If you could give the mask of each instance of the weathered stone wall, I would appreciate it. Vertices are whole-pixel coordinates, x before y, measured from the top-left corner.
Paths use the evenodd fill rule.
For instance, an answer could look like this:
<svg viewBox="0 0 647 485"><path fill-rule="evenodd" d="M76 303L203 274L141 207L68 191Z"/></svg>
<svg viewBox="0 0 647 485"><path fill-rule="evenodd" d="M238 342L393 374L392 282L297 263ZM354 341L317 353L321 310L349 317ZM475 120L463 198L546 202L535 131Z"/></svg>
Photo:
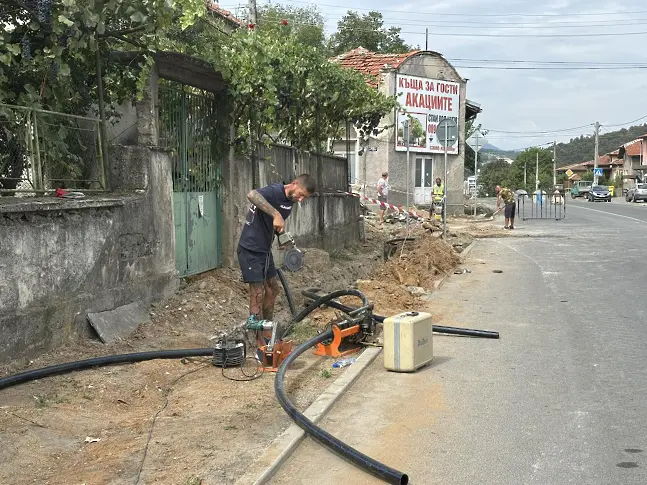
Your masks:
<svg viewBox="0 0 647 485"><path fill-rule="evenodd" d="M112 180L114 190L130 190L129 195L112 195L76 200L48 198L18 198L8 197L0 199L0 312L0 361L32 356L89 333L86 314L108 310L136 301L153 301L169 295L176 290L178 283L175 267L171 180L167 153L147 148L129 147L116 147L111 155L114 173L122 174Z"/></svg>

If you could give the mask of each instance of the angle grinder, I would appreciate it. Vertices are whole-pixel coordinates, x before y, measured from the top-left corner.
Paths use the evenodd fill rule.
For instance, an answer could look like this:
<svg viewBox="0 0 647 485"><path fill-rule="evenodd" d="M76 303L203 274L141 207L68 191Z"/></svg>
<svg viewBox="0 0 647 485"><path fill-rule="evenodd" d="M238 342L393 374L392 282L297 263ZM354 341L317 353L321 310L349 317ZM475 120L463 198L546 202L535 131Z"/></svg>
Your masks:
<svg viewBox="0 0 647 485"><path fill-rule="evenodd" d="M303 266L303 252L297 248L294 239L291 234L287 232L282 233L278 234L277 233L279 250L285 251L283 264L285 268L292 272L299 271Z"/></svg>

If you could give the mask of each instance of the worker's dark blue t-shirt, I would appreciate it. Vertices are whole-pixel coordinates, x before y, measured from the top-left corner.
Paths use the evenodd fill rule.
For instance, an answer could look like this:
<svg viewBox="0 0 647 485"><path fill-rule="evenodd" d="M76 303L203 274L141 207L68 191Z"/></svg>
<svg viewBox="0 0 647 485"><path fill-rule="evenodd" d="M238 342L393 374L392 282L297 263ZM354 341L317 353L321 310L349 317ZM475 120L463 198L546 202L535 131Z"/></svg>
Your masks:
<svg viewBox="0 0 647 485"><path fill-rule="evenodd" d="M251 204L240 236L239 245L248 250L261 253L270 253L274 234L273 223L273 217L259 209L253 204ZM286 197L285 192L284 184L272 184L257 190L267 201L271 205L282 215L283 219L287 219L292 211L293 202Z"/></svg>

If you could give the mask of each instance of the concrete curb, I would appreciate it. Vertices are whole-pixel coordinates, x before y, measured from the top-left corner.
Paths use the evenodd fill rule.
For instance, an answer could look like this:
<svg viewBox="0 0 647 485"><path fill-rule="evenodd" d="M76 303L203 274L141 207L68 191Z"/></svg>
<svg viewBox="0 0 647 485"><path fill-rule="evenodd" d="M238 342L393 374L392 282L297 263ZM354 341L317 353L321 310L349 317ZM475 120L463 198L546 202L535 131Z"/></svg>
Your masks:
<svg viewBox="0 0 647 485"><path fill-rule="evenodd" d="M477 241L477 239L474 239L471 244L460 253L461 260L471 252ZM439 289L444 282L451 276L451 274L447 274L444 276L434 284L434 291Z"/></svg>
<svg viewBox="0 0 647 485"><path fill-rule="evenodd" d="M271 480L280 467L295 450L307 434L296 424L293 424L274 440L264 452L235 483L235 485L265 485ZM344 394L363 372L377 357L383 349L374 347L369 347L364 350L354 363L325 390L308 408L303 414L316 424L322 419L340 397Z"/></svg>
<svg viewBox="0 0 647 485"><path fill-rule="evenodd" d="M476 237L472 242L464 251L460 253L461 258L462 258L468 254L473 248L475 245L477 241Z"/></svg>

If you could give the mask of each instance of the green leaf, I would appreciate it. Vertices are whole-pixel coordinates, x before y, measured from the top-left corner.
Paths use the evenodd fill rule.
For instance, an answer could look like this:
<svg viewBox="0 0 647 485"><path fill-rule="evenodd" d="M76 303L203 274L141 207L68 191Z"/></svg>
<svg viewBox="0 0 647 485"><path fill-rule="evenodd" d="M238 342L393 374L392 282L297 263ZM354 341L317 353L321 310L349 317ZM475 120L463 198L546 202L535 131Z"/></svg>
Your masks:
<svg viewBox="0 0 647 485"><path fill-rule="evenodd" d="M64 24L69 27L73 26L74 24L74 22L72 21L64 15L62 15L62 14L58 16L58 21Z"/></svg>
<svg viewBox="0 0 647 485"><path fill-rule="evenodd" d="M131 13L130 19L134 22L140 23L144 23L148 17L143 13L139 11L137 11L132 14Z"/></svg>
<svg viewBox="0 0 647 485"><path fill-rule="evenodd" d="M59 74L62 76L67 77L70 75L71 71L69 65L64 63L61 63L59 66Z"/></svg>
<svg viewBox="0 0 647 485"><path fill-rule="evenodd" d="M8 51L14 55L16 55L20 54L21 50L21 48L19 44L6 44L6 46L5 46Z"/></svg>

